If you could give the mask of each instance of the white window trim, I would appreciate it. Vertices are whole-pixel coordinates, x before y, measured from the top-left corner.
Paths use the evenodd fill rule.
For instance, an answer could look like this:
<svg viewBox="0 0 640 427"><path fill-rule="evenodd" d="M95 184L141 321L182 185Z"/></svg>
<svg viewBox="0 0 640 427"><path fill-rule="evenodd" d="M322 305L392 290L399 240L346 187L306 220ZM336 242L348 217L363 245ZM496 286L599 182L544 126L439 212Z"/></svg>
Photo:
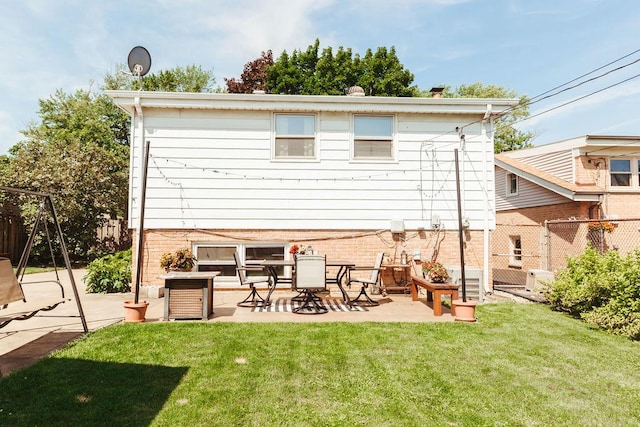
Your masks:
<svg viewBox="0 0 640 427"><path fill-rule="evenodd" d="M352 114L350 120L350 162L355 163L398 163L399 155L399 139L397 129L397 116L393 114ZM392 150L392 158L355 158L355 119L357 116L368 117L390 117L392 120L392 134L391 138Z"/></svg>
<svg viewBox="0 0 640 427"><path fill-rule="evenodd" d="M294 112L282 113L272 113L271 124L271 162L319 162L319 118L317 113L306 113L302 112L298 113ZM308 157L304 156L296 156L280 157L276 156L276 141L277 137L276 126L276 119L278 115L309 116L314 116L314 155Z"/></svg>
<svg viewBox="0 0 640 427"><path fill-rule="evenodd" d="M519 189L520 185L519 180L519 176L515 174L508 172L507 172L505 176L505 191L506 197L508 197L517 196L519 193ZM516 190L515 192L511 192L511 176L515 177L516 181Z"/></svg>
<svg viewBox="0 0 640 427"><path fill-rule="evenodd" d="M607 176L609 190L615 192L623 192L633 190L637 191L640 190L639 178L640 174L638 163L640 162L640 157L616 157L609 159L608 170L608 178ZM616 186L612 185L612 181L611 177L613 173L622 174L625 172L611 172L611 160L628 160L630 163L630 186Z"/></svg>

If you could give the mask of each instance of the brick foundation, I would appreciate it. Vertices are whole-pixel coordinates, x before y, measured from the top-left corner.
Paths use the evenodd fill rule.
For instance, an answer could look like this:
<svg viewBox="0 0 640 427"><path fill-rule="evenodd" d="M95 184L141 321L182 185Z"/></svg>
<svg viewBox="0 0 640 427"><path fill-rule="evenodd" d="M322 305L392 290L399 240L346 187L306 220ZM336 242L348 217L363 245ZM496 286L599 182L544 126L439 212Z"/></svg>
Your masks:
<svg viewBox="0 0 640 427"><path fill-rule="evenodd" d="M459 243L457 230L427 230L421 231L409 230L400 238L389 231L376 232L367 230L346 231L342 230L205 230L154 229L145 231L143 247L143 264L142 285L156 285L161 283L160 275L164 273L159 264L160 257L164 252L172 251L185 246L191 248L194 243L292 243L310 245L322 254L326 254L328 260L347 260L363 266L372 265L376 254L381 251L390 256L392 263L400 263L401 252L405 250L411 260L415 249L420 249L422 260L429 260L436 251L438 261L446 265L459 265ZM483 267L483 231L467 230L465 234L465 265ZM133 236L133 253L134 277L137 255L137 237Z"/></svg>

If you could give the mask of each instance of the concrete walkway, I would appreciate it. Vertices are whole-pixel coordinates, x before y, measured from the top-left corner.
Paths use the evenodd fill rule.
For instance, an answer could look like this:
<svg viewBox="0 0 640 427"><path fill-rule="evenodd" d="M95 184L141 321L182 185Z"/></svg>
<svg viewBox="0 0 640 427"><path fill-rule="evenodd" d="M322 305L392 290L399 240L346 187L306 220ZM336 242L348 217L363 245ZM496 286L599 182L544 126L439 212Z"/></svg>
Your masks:
<svg viewBox="0 0 640 427"><path fill-rule="evenodd" d="M448 309L444 308L444 314L438 317L434 316L431 304L426 302L426 295L422 294L419 301L413 302L410 295L401 294L377 295L372 296L381 302L379 306L368 308L364 311L333 311L320 315L298 315L288 311L266 312L255 312L250 308L237 307L236 303L248 296L248 291L236 291L215 289L213 300L214 314L207 321L214 322L364 322L371 321L394 322L442 322L455 321ZM48 312L42 312L28 320L12 322L0 330L0 374L5 375L21 367L28 366L83 334L83 329L68 273L64 270L57 273L65 289L65 296L71 300ZM117 294L86 294L83 278L86 270L74 270L73 275L80 297L89 330L91 331L123 321L124 313L123 302L134 298L133 293ZM24 289L28 302L34 298L59 293L57 285L53 283L24 283ZM164 298L159 298L145 299L150 303L146 315L146 322L164 321ZM25 281L32 282L50 281L57 279L54 271L26 276ZM296 294L285 288L273 292L272 301L286 301ZM331 290L330 297L340 301L340 293L337 288ZM353 289L354 297L359 289ZM185 320L174 320L179 323Z"/></svg>

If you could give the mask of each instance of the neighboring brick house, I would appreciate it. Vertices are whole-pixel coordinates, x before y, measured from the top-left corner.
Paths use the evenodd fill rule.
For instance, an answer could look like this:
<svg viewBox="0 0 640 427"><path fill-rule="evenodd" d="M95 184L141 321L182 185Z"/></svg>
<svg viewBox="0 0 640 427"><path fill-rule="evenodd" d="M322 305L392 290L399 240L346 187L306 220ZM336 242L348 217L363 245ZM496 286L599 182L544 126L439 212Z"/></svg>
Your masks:
<svg viewBox="0 0 640 427"><path fill-rule="evenodd" d="M467 249L466 264L488 271L488 235L495 225L492 120L517 104L516 99L461 99L343 96L307 96L256 94L211 94L110 91L106 93L132 117L129 219L135 229L139 221L142 168L146 141L150 146L145 215L143 285L156 284L161 273L159 258L163 252L186 246L196 252L198 269L221 271L215 286L236 283L233 252L238 251L245 262L267 258L289 258L289 247L294 244L311 245L330 260L348 260L361 265L372 265L376 252L385 252L392 262L399 262L402 250L412 259L436 259L448 265L459 265L459 250L454 149L459 149L463 214L469 222L464 234Z"/></svg>
<svg viewBox="0 0 640 427"><path fill-rule="evenodd" d="M585 248L588 220L617 219L631 219L640 217L640 179L639 175L640 155L640 136L598 136L588 135L567 140L516 151L502 153L495 156L496 202L496 228L491 237L493 284L509 283L523 285L529 270L554 270L563 265L567 254L574 254ZM557 220L565 220L566 235L562 236L564 243L563 250L549 248L550 236L555 231L547 226ZM557 230L562 228L555 222Z"/></svg>

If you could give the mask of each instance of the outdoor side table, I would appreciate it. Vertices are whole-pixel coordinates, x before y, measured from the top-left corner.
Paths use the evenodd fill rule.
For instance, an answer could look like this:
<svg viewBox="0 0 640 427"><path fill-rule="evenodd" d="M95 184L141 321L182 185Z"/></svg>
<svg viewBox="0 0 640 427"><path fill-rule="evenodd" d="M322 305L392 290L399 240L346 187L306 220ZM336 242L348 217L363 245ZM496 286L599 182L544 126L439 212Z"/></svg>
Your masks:
<svg viewBox="0 0 640 427"><path fill-rule="evenodd" d="M164 305L164 319L198 319L207 320L213 313L213 280L220 272L171 272L160 276L165 282Z"/></svg>
<svg viewBox="0 0 640 427"><path fill-rule="evenodd" d="M400 291L404 293L409 293L410 291L409 274L411 266L408 264L383 264L381 267L385 273L381 275L381 286L379 292L383 294L387 292ZM386 283L385 279L391 278L392 283ZM399 273L399 277L396 277L396 272Z"/></svg>

